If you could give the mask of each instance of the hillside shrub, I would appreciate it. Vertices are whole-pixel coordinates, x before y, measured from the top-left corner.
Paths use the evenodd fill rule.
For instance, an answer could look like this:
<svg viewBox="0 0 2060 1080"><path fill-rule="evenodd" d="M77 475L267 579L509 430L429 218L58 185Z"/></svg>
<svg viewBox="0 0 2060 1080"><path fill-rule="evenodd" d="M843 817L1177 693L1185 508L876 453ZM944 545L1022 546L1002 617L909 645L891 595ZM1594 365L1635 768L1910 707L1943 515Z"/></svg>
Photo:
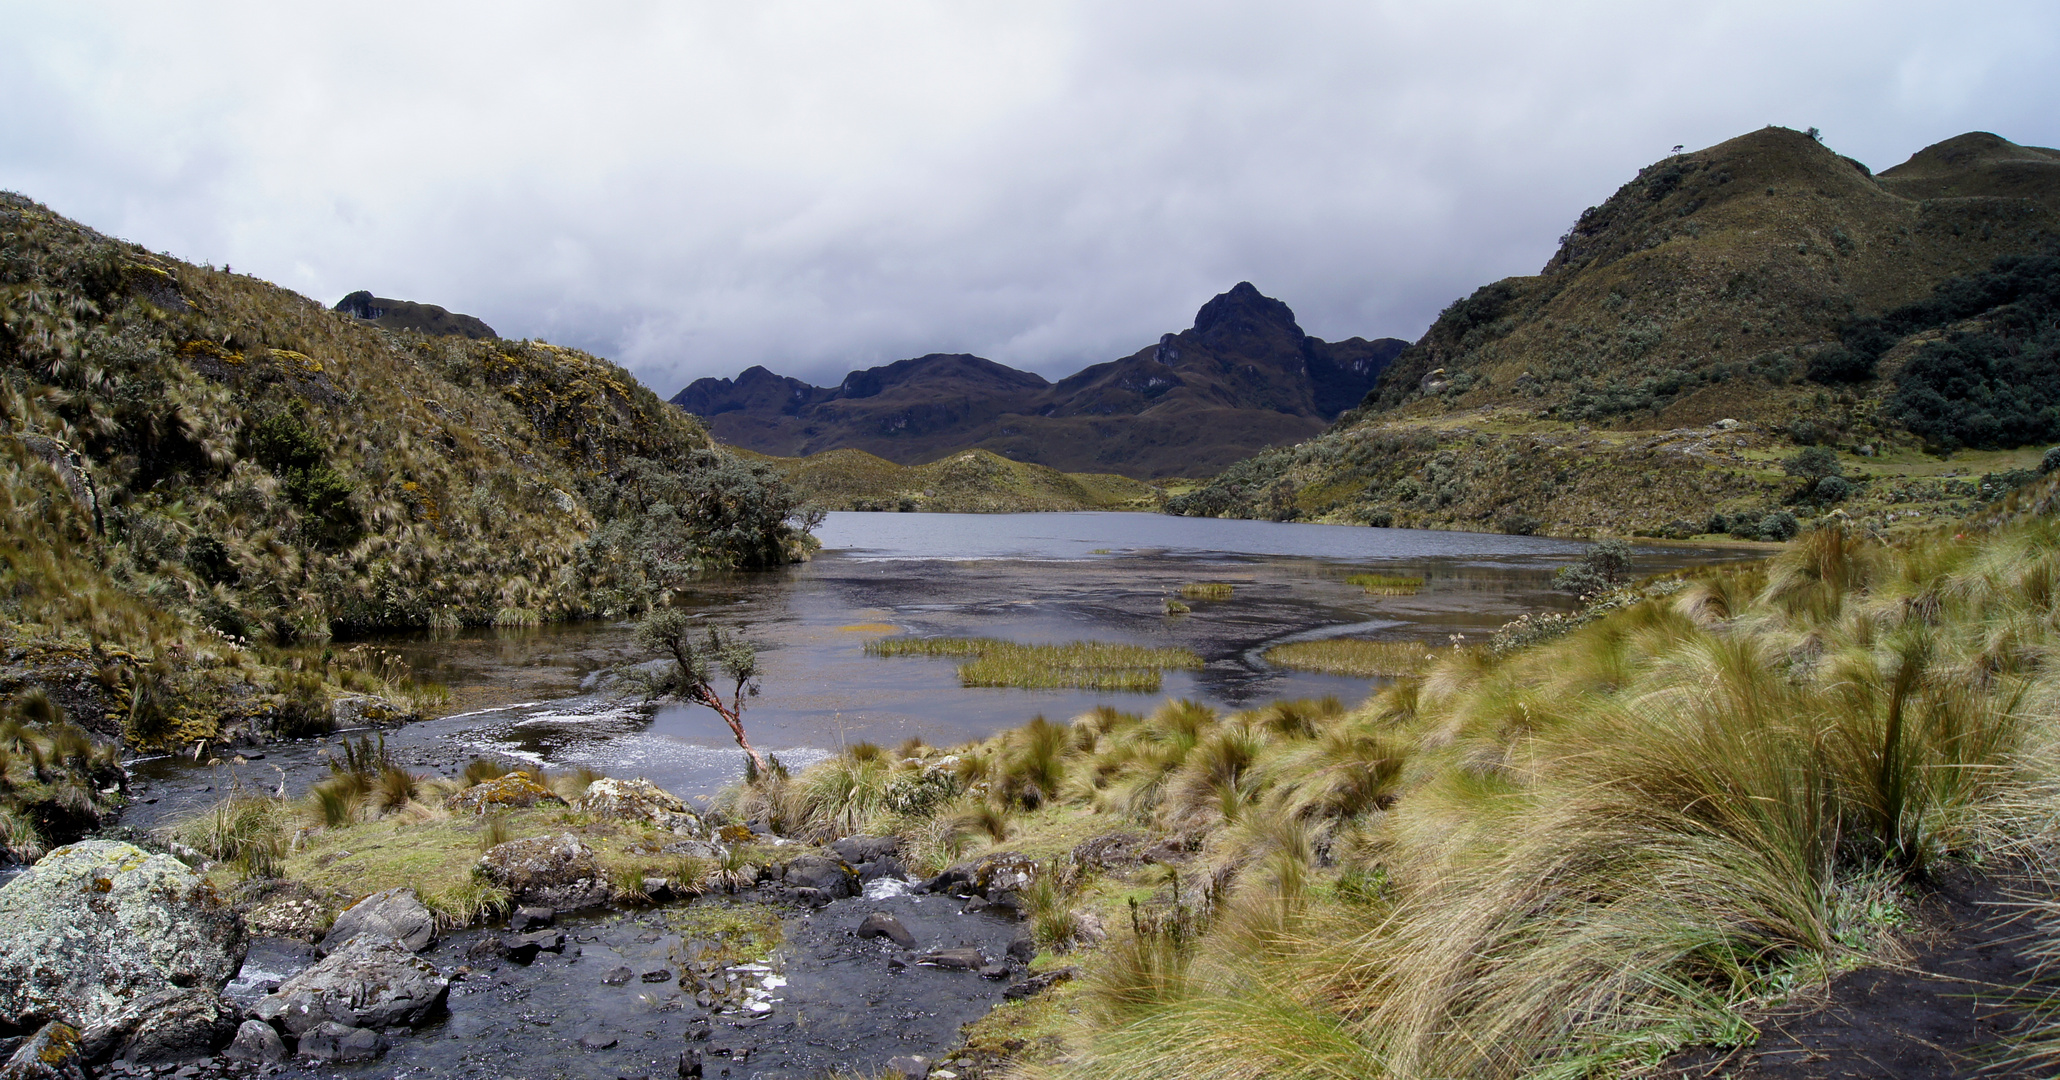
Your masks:
<svg viewBox="0 0 2060 1080"><path fill-rule="evenodd" d="M1842 345L1834 345L1818 351L1806 364L1805 376L1811 381L1826 385L1843 385L1863 382L1874 378L1876 373L1876 358L1847 348Z"/></svg>
<svg viewBox="0 0 2060 1080"><path fill-rule="evenodd" d="M1793 539L1800 530L1799 522L1795 515L1786 511L1776 511L1766 515L1759 522L1757 539L1770 542L1783 542Z"/></svg>

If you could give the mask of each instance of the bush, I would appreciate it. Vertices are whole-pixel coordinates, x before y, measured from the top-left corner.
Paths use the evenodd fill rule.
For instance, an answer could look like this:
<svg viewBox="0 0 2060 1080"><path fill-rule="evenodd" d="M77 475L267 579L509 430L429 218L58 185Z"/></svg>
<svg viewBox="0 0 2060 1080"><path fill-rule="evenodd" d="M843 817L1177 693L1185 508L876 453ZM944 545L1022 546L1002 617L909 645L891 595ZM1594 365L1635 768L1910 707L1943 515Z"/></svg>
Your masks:
<svg viewBox="0 0 2060 1080"><path fill-rule="evenodd" d="M1579 563L1563 568L1554 575L1553 584L1555 590L1582 596L1595 596L1622 583L1626 578L1631 559L1631 547L1621 539L1609 539L1595 545L1586 552Z"/></svg>
<svg viewBox="0 0 2060 1080"><path fill-rule="evenodd" d="M2046 475L2060 468L2060 446L2055 446L2047 450L2043 456L2037 470L2040 475Z"/></svg>
<svg viewBox="0 0 2060 1080"><path fill-rule="evenodd" d="M1769 514L1760 520L1758 531L1758 539L1773 542L1783 542L1793 539L1799 531L1799 522L1793 514L1785 511L1778 511Z"/></svg>
<svg viewBox="0 0 2060 1080"><path fill-rule="evenodd" d="M1838 385L1858 383L1874 378L1876 373L1876 357L1835 345L1821 350L1808 361L1805 374L1810 381L1826 385Z"/></svg>
<svg viewBox="0 0 2060 1080"><path fill-rule="evenodd" d="M1783 465L1784 473L1789 476L1812 480L1841 475L1842 470L1834 451L1825 446L1811 446L1784 460Z"/></svg>
<svg viewBox="0 0 2060 1080"><path fill-rule="evenodd" d="M1832 503L1843 501L1852 494L1854 487L1852 483L1839 475L1831 475L1819 479L1813 489L1813 495L1819 502Z"/></svg>

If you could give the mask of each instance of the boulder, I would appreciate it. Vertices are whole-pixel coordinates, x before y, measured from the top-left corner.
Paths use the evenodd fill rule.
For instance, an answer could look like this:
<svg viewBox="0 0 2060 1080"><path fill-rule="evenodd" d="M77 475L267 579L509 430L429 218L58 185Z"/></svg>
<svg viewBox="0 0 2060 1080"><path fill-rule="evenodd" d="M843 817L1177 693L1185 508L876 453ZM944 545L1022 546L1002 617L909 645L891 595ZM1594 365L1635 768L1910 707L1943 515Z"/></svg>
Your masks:
<svg viewBox="0 0 2060 1080"><path fill-rule="evenodd" d="M384 697L368 694L354 694L337 698L330 705L331 720L336 728L351 728L371 726L395 726L414 722L422 719L418 712Z"/></svg>
<svg viewBox="0 0 2060 1080"><path fill-rule="evenodd" d="M243 922L205 881L177 860L120 842L90 841L54 850L0 891L0 1024L25 1027L60 1018L85 1028L116 1021L131 1003L163 989L186 988L218 993L240 968L248 944Z"/></svg>
<svg viewBox="0 0 2060 1080"><path fill-rule="evenodd" d="M982 857L975 863L971 876L974 889L991 901L999 899L1002 893L1019 893L1029 888L1037 873L1036 862L1018 852L1001 852Z"/></svg>
<svg viewBox="0 0 2060 1080"><path fill-rule="evenodd" d="M387 1038L379 1032L332 1021L325 1021L306 1031L299 1040L299 1056L313 1060L346 1062L374 1059L384 1054L389 1045Z"/></svg>
<svg viewBox="0 0 2060 1080"><path fill-rule="evenodd" d="M478 862L481 870L492 883L508 890L519 903L545 905L557 910L576 910L608 902L613 892L592 849L570 833L555 837L534 837L511 841L488 850Z"/></svg>
<svg viewBox="0 0 2060 1080"><path fill-rule="evenodd" d="M1037 945L1034 937L1027 928L1019 928L1008 944L1006 950L1007 957L1027 965L1033 960L1037 951Z"/></svg>
<svg viewBox="0 0 2060 1080"><path fill-rule="evenodd" d="M855 932L862 939L885 938L904 949L914 949L915 937L895 916L885 912L873 912L866 917Z"/></svg>
<svg viewBox="0 0 2060 1080"><path fill-rule="evenodd" d="M899 854L901 842L897 836L869 836L857 835L837 840L828 845L831 851L846 862L855 866Z"/></svg>
<svg viewBox="0 0 2060 1080"><path fill-rule="evenodd" d="M625 985L635 978L635 972L627 966L619 966L604 975L602 981L604 985L613 986Z"/></svg>
<svg viewBox="0 0 2060 1080"><path fill-rule="evenodd" d="M1008 1000L1018 1001L1028 999L1061 982L1067 981L1077 976L1079 968L1068 966L1035 975L1003 991L1003 997Z"/></svg>
<svg viewBox="0 0 2060 1080"><path fill-rule="evenodd" d="M276 1063L285 1060L287 1051L282 1039L271 1025L253 1019L242 1023L228 1047L223 1050L222 1056L231 1060L258 1063Z"/></svg>
<svg viewBox="0 0 2060 1080"><path fill-rule="evenodd" d="M563 799L525 772L515 772L465 788L445 799L446 808L459 813L485 814L494 811L532 807L538 805L565 805Z"/></svg>
<svg viewBox="0 0 2060 1080"><path fill-rule="evenodd" d="M51 1021L43 1026L20 1045L0 1069L0 1080L86 1080L85 1059L78 1030L61 1021Z"/></svg>
<svg viewBox="0 0 2060 1080"><path fill-rule="evenodd" d="M916 1055L890 1057L883 1077L890 1077L896 1080L924 1080L930 1074L930 1062L924 1057Z"/></svg>
<svg viewBox="0 0 2060 1080"><path fill-rule="evenodd" d="M904 879L908 874L906 866L898 857L889 855L857 864L856 870L862 882L870 882L884 878Z"/></svg>
<svg viewBox="0 0 2060 1080"><path fill-rule="evenodd" d="M285 980L275 992L260 1000L252 1011L255 1018L281 1026L290 1034L301 1035L329 1022L350 1027L383 1028L420 1023L445 1002L450 979L395 941L373 942L359 939L310 968Z"/></svg>
<svg viewBox="0 0 2060 1080"><path fill-rule="evenodd" d="M509 960L523 964L531 963L540 952L564 953L566 938L562 932L547 929L528 933L507 936L499 939L502 955Z"/></svg>
<svg viewBox="0 0 2060 1080"><path fill-rule="evenodd" d="M340 914L321 943L320 952L326 954L337 950L362 936L377 940L397 940L411 952L420 952L434 942L436 925L435 915L422 904L412 888L394 888L367 896Z"/></svg>
<svg viewBox="0 0 2060 1080"><path fill-rule="evenodd" d="M555 911L549 907L522 906L516 908L508 922L508 929L518 932L527 932L550 927L555 919Z"/></svg>
<svg viewBox="0 0 2060 1080"><path fill-rule="evenodd" d="M624 780L613 778L604 778L593 782L573 805L574 809L594 816L649 823L663 829L687 836L704 837L708 831L700 818L681 800L645 779Z"/></svg>
<svg viewBox="0 0 2060 1080"><path fill-rule="evenodd" d="M812 888L832 899L850 897L858 893L858 876L855 870L838 858L819 855L802 855L789 862L785 867L783 881L789 889Z"/></svg>
<svg viewBox="0 0 2060 1080"><path fill-rule="evenodd" d="M1076 846L1070 853L1070 861L1083 869L1104 871L1129 867L1141 862L1149 840L1143 833L1128 831L1117 831L1096 836Z"/></svg>
<svg viewBox="0 0 2060 1080"><path fill-rule="evenodd" d="M232 1038L237 1026L236 1008L214 991L174 988L156 992L132 1003L118 1020L85 1033L91 1047L118 1045L117 1057L132 1063L182 1062L208 1057Z"/></svg>

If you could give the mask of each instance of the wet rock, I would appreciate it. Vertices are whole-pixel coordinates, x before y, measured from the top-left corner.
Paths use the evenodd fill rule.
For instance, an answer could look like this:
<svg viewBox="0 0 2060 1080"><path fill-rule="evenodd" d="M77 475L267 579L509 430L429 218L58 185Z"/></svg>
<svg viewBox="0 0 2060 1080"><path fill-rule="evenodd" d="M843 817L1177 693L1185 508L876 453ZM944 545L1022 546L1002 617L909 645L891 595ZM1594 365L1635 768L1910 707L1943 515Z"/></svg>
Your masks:
<svg viewBox="0 0 2060 1080"><path fill-rule="evenodd" d="M124 1061L144 1063L181 1062L207 1057L232 1038L237 1026L236 1009L215 992L198 989L172 988L135 1001L116 1025L122 1038L118 1054Z"/></svg>
<svg viewBox="0 0 2060 1080"><path fill-rule="evenodd" d="M61 1021L51 1021L43 1026L21 1044L0 1069L0 1080L86 1080L85 1062L78 1030Z"/></svg>
<svg viewBox="0 0 2060 1080"><path fill-rule="evenodd" d="M613 778L604 778L593 782L573 805L574 809L598 817L645 822L680 835L704 838L709 832L702 819L681 800L645 779L624 780Z"/></svg>
<svg viewBox="0 0 2060 1080"><path fill-rule="evenodd" d="M1052 986L1076 977L1079 969L1075 967L1069 966L1035 975L1003 991L1003 998L1010 1000L1024 1000L1043 992Z"/></svg>
<svg viewBox="0 0 2060 1080"><path fill-rule="evenodd" d="M562 954L565 950L565 934L554 930L544 930L524 934L512 935L499 938L504 955L513 962L527 964L533 961L541 951Z"/></svg>
<svg viewBox="0 0 2060 1080"><path fill-rule="evenodd" d="M387 698L369 694L341 696L331 703L330 714L335 727L344 728L371 726L395 726L415 722L421 718L419 713Z"/></svg>
<svg viewBox="0 0 2060 1080"><path fill-rule="evenodd" d="M967 896L972 895L972 864L959 864L948 868L924 882L919 891L928 893Z"/></svg>
<svg viewBox="0 0 2060 1080"><path fill-rule="evenodd" d="M510 959L510 951L503 938L492 935L486 935L475 940L467 946L464 954L467 961L476 964L490 964L495 960Z"/></svg>
<svg viewBox="0 0 2060 1080"><path fill-rule="evenodd" d="M693 1049L687 1049L680 1052L677 1065L677 1075L684 1080L700 1080L703 1076L703 1063L700 1051Z"/></svg>
<svg viewBox="0 0 2060 1080"><path fill-rule="evenodd" d="M130 1003L161 990L190 987L217 994L240 967L248 944L243 922L199 876L170 856L150 854L125 842L93 841L58 848L0 891L0 1023L24 1027L59 1018L89 1027L115 1020Z"/></svg>
<svg viewBox="0 0 2060 1080"><path fill-rule="evenodd" d="M522 906L516 908L509 920L508 929L518 932L528 932L553 926L556 911L548 907L532 906Z"/></svg>
<svg viewBox="0 0 2060 1080"><path fill-rule="evenodd" d="M518 902L548 906L558 910L576 910L608 902L613 892L592 849L569 833L554 837L533 837L510 841L488 850L479 861L479 867L491 883L507 889Z"/></svg>
<svg viewBox="0 0 2060 1080"><path fill-rule="evenodd" d="M992 980L1000 980L1008 978L1012 972L1011 967L1005 963L990 963L978 969L980 976Z"/></svg>
<svg viewBox="0 0 2060 1080"><path fill-rule="evenodd" d="M808 887L792 887L787 890L789 898L795 902L817 908L824 907L834 899L819 889Z"/></svg>
<svg viewBox="0 0 2060 1080"><path fill-rule="evenodd" d="M537 781L531 774L516 772L463 789L446 799L445 806L454 812L484 814L493 811L544 805L564 805L564 800Z"/></svg>
<svg viewBox="0 0 2060 1080"><path fill-rule="evenodd" d="M340 914L322 942L319 951L324 954L336 951L362 935L375 940L397 940L411 952L420 952L435 941L436 918L410 888L395 888L372 894Z"/></svg>
<svg viewBox="0 0 2060 1080"><path fill-rule="evenodd" d="M992 902L1003 900L1002 894L1020 893L1028 888L1035 879L1037 868L1034 861L1018 852L1002 852L983 857L975 863L971 877L974 890Z"/></svg>
<svg viewBox="0 0 2060 1080"><path fill-rule="evenodd" d="M369 1060L383 1055L390 1045L387 1038L380 1032L326 1020L305 1031L299 1039L298 1052L300 1057L321 1061L343 1062Z"/></svg>
<svg viewBox="0 0 2060 1080"><path fill-rule="evenodd" d="M898 1078L902 1080L923 1080L930 1074L930 1064L927 1058L916 1055L891 1057L886 1065L884 1076Z"/></svg>
<svg viewBox="0 0 2060 1080"><path fill-rule="evenodd" d="M618 1043L617 1037L611 1035L596 1032L582 1035L578 1041L582 1049L592 1052L614 1048Z"/></svg>
<svg viewBox="0 0 2060 1080"><path fill-rule="evenodd" d="M1029 964L1037 952L1037 945L1033 934L1026 928L1020 928L1010 941L1006 950L1007 956L1023 964Z"/></svg>
<svg viewBox="0 0 2060 1080"><path fill-rule="evenodd" d="M328 1022L351 1027L388 1028L419 1023L444 1004L450 980L427 962L394 941L370 943L361 939L284 981L276 992L259 1001L252 1011L255 1018L280 1025L290 1034L300 1035Z"/></svg>
<svg viewBox="0 0 2060 1080"><path fill-rule="evenodd" d="M937 967L948 970L976 971L986 965L986 959L977 948L938 949L925 954L917 959L917 965Z"/></svg>
<svg viewBox="0 0 2060 1080"><path fill-rule="evenodd" d="M623 965L612 970L602 977L602 985L615 986L625 985L635 977L635 972L630 968Z"/></svg>
<svg viewBox="0 0 2060 1080"><path fill-rule="evenodd" d="M231 1060L260 1063L276 1063L284 1060L288 1054L283 1041L272 1025L253 1019L244 1021L238 1028L235 1037L221 1055Z"/></svg>
<svg viewBox="0 0 2060 1080"><path fill-rule="evenodd" d="M856 870L862 882L870 882L884 878L906 879L908 872L906 866L897 856L883 856L857 865Z"/></svg>
<svg viewBox="0 0 2060 1080"><path fill-rule="evenodd" d="M700 1041L707 1040L712 1034L712 1025L706 1017L699 1017L688 1022L684 1034L684 1038L689 1041Z"/></svg>
<svg viewBox="0 0 2060 1080"><path fill-rule="evenodd" d="M855 933L862 939L885 938L904 949L914 949L916 941L913 934L894 915L884 912L872 912L864 919Z"/></svg>
<svg viewBox="0 0 2060 1080"><path fill-rule="evenodd" d="M831 899L839 899L856 895L858 891L858 874L841 859L819 855L801 855L786 864L782 880L789 890L813 888Z"/></svg>
<svg viewBox="0 0 2060 1080"><path fill-rule="evenodd" d="M833 842L827 846L837 857L854 866L899 854L901 841L895 836L861 836L847 837Z"/></svg>
<svg viewBox="0 0 2060 1080"><path fill-rule="evenodd" d="M668 982L673 979L672 971L662 968L644 972L639 978L643 983L651 984Z"/></svg>

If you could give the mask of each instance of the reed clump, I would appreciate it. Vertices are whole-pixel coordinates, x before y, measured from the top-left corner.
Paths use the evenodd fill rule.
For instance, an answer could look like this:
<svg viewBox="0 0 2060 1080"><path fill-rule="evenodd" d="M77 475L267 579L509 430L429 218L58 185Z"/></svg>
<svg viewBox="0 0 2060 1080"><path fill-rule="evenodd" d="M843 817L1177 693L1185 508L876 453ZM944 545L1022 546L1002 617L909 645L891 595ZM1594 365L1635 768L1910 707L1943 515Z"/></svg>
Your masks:
<svg viewBox="0 0 2060 1080"><path fill-rule="evenodd" d="M1291 642L1269 648L1262 655L1267 662L1290 669L1366 678L1397 678L1415 674L1436 660L1438 649L1428 642L1382 641L1351 638L1332 638L1314 641Z"/></svg>
<svg viewBox="0 0 2060 1080"><path fill-rule="evenodd" d="M1232 597L1235 586L1226 582L1199 582L1183 584L1180 591L1183 598L1190 599L1217 600L1226 600Z"/></svg>
<svg viewBox="0 0 2060 1080"><path fill-rule="evenodd" d="M939 638L891 637L866 644L867 654L885 657L901 656L966 657L957 669L962 686L1037 689L1072 688L1153 693L1161 687L1163 669L1197 670L1204 664L1192 650L1085 641L1056 645L1018 643L986 638Z"/></svg>
<svg viewBox="0 0 2060 1080"><path fill-rule="evenodd" d="M1419 577L1366 573L1346 577L1347 583L1360 586L1367 595L1398 596L1413 596L1425 586L1425 578Z"/></svg>

